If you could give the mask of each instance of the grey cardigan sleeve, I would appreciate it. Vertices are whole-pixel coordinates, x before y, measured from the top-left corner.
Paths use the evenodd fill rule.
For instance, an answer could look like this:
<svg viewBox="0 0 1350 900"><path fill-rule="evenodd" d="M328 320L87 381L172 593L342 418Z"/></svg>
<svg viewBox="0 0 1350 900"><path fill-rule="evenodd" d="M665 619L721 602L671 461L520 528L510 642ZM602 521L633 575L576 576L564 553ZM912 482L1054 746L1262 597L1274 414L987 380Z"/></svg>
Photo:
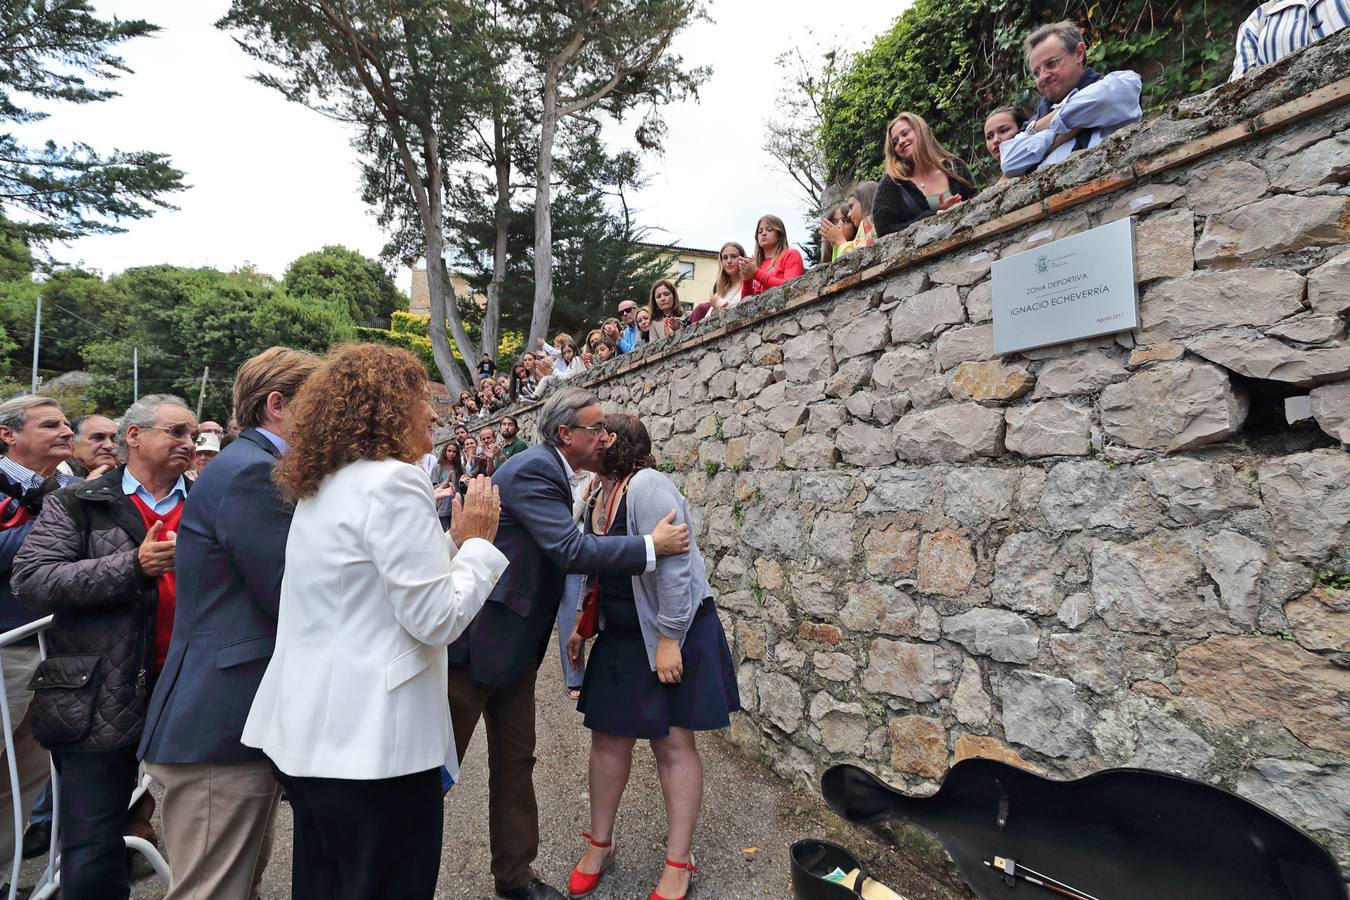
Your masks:
<svg viewBox="0 0 1350 900"><path fill-rule="evenodd" d="M655 587L656 625L661 635L682 642L702 598L694 598L693 582L700 580L692 569L698 557L691 544L691 551L684 554L658 557L654 573L641 577L645 588ZM675 524L689 524L684 500L673 483L661 473L651 469L644 469L634 475L628 491L628 500L632 513L631 520L638 534L650 534L660 520L672 510L676 510Z"/></svg>

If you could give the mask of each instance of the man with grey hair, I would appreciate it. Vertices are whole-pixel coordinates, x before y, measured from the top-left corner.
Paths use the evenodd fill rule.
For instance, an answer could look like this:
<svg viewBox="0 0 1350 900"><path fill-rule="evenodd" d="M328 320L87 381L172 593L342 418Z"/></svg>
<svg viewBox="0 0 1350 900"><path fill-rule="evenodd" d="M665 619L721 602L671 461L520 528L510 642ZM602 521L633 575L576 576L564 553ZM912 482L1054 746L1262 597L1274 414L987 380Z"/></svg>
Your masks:
<svg viewBox="0 0 1350 900"><path fill-rule="evenodd" d="M1142 118L1140 99L1142 82L1138 74L1128 69L1101 74L1086 65L1086 45L1081 31L1075 22L1066 20L1037 28L1024 41L1024 59L1041 98L1034 114L1021 133L1005 141L1000 148L1000 164L1005 176L1018 176L1067 159L1072 152L1093 147L1119 129Z"/></svg>
<svg viewBox="0 0 1350 900"><path fill-rule="evenodd" d="M118 437L127 462L97 478L69 485L50 496L13 564L13 590L21 604L55 618L47 633L49 656L38 665L34 681L38 688L30 708L35 738L50 751L61 778L61 895L68 898L127 898L129 887L123 835L128 823L128 806L138 772L137 748L145 720L147 700L167 653L176 597L175 538L188 485L182 475L191 463L198 432L196 418L179 397L151 394L134 403L122 417Z"/></svg>
<svg viewBox="0 0 1350 900"><path fill-rule="evenodd" d="M449 696L456 746L462 761L480 718L486 719L489 767L489 832L493 880L499 900L561 900L562 895L537 877L531 866L538 852L538 812L532 779L535 757L535 681L557 613L567 573L634 575L653 570L657 557L689 552L688 526L674 524L675 509L647 535L605 537L582 534L573 517L573 496L569 479L578 468L597 471L609 438L597 396L581 388L563 386L553 392L539 413L539 445L512 456L492 475L501 497L501 517L495 544L512 563L469 628L450 648Z"/></svg>
<svg viewBox="0 0 1350 900"><path fill-rule="evenodd" d="M117 424L110 418L97 414L89 414L76 419L72 426L75 432L73 443L73 456L59 465L58 470L82 478L97 477L117 464Z"/></svg>
<svg viewBox="0 0 1350 900"><path fill-rule="evenodd" d="M58 472L58 466L71 458L73 432L55 400L30 394L0 403L0 438L8 448L0 462L0 576L0 631L15 629L42 617L18 604L11 589L12 562L28 536L45 497L55 489L78 479ZM13 738L20 793L18 803L22 820L26 820L49 773L50 759L34 737L28 711L34 692L28 687L40 660L36 636L0 650ZM0 777L0 860L8 860L14 846L11 782ZM4 760L4 746L0 743L0 761Z"/></svg>

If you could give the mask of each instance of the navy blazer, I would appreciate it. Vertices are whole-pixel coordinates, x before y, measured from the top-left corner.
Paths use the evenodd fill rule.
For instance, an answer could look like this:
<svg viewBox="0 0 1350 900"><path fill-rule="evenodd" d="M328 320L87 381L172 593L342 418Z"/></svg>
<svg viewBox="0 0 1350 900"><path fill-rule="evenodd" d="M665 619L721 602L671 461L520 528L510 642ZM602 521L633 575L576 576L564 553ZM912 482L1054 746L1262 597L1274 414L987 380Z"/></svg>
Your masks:
<svg viewBox="0 0 1350 900"><path fill-rule="evenodd" d="M449 648L450 666L468 668L472 680L491 686L507 686L541 663L562 595L565 573L633 575L643 573L647 564L645 536L604 537L581 534L573 517L573 497L560 453L549 445L538 445L510 457L493 475L492 482L500 488L501 517L494 545L509 559L509 566L467 631Z"/></svg>
<svg viewBox="0 0 1350 900"><path fill-rule="evenodd" d="M138 755L153 763L229 763L264 759L262 752L239 743L244 723L274 647L287 539L292 513L271 478L279 452L264 434L246 429L205 468L196 481L183 509L176 549L177 596L175 616L167 658L151 698Z"/></svg>

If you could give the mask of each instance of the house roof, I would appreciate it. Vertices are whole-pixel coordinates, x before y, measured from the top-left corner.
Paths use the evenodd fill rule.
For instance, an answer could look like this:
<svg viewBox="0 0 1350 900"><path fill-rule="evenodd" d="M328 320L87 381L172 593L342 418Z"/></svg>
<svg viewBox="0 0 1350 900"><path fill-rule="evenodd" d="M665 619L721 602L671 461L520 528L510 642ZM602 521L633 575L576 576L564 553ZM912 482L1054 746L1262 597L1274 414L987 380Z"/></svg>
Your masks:
<svg viewBox="0 0 1350 900"><path fill-rule="evenodd" d="M669 244L654 242L639 242L638 246L668 251L680 254L690 254L715 258L720 257L720 250L713 250L688 247L675 244Z"/></svg>

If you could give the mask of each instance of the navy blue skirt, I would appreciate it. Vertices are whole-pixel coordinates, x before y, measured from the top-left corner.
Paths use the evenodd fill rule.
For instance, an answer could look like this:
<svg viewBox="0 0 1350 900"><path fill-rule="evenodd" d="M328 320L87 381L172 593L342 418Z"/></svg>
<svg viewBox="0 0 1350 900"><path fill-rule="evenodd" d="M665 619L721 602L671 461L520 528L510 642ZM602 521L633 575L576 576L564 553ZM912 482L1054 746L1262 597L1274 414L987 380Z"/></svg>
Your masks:
<svg viewBox="0 0 1350 900"><path fill-rule="evenodd" d="M641 631L631 627L610 627L611 617L606 616L606 627L597 638L588 661L577 709L584 714L584 726L608 735L650 740L668 737L671 726L696 731L720 729L730 725L730 713L740 710L739 694L730 650L712 599L706 599L695 614L682 648L683 676L678 684L662 684L651 669Z"/></svg>

